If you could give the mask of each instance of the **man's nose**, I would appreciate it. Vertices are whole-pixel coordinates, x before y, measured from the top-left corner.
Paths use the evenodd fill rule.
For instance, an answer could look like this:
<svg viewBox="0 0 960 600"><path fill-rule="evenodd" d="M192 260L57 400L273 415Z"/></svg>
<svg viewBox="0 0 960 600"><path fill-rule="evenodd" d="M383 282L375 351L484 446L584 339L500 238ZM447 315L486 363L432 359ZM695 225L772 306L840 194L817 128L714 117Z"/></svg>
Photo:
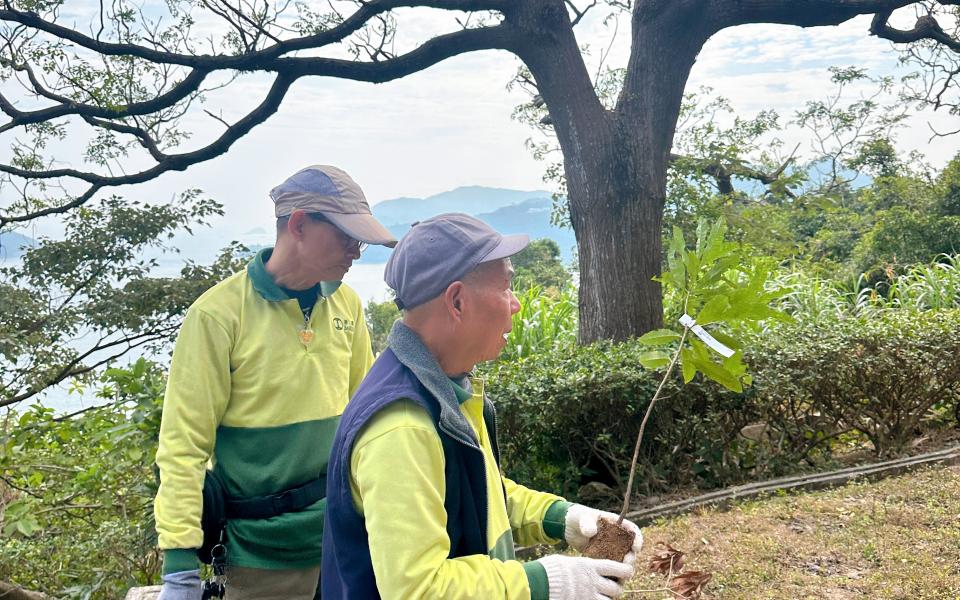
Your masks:
<svg viewBox="0 0 960 600"><path fill-rule="evenodd" d="M511 289L510 293L511 311L511 315L516 314L520 309L520 305L519 301L513 291Z"/></svg>

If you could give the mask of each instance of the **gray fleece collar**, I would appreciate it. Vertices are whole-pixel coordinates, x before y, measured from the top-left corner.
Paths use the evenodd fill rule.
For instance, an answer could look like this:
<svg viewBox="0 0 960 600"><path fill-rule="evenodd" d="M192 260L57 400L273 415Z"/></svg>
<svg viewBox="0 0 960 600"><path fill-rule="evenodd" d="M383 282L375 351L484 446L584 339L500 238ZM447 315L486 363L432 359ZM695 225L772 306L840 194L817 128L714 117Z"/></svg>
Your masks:
<svg viewBox="0 0 960 600"><path fill-rule="evenodd" d="M480 449L475 433L462 412L451 381L441 368L436 359L415 332L398 320L394 324L388 336L388 345L400 362L410 369L421 383L437 400L440 406L439 426L449 435L466 445Z"/></svg>

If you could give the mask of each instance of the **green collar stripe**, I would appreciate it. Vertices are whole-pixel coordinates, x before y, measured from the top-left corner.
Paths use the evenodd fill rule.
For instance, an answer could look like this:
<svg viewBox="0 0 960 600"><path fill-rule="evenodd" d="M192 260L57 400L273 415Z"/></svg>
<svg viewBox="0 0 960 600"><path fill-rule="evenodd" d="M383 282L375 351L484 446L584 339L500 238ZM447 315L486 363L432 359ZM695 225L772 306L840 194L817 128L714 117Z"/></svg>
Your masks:
<svg viewBox="0 0 960 600"><path fill-rule="evenodd" d="M460 383L469 381L465 378L458 380L450 378L451 383L458 401L461 405L473 396L472 392L464 388Z"/></svg>
<svg viewBox="0 0 960 600"><path fill-rule="evenodd" d="M275 302L293 299L277 284L266 270L265 265L273 251L272 246L259 251L247 266L247 272L254 288L265 300ZM342 281L321 281L320 286L320 296L329 297L340 287Z"/></svg>

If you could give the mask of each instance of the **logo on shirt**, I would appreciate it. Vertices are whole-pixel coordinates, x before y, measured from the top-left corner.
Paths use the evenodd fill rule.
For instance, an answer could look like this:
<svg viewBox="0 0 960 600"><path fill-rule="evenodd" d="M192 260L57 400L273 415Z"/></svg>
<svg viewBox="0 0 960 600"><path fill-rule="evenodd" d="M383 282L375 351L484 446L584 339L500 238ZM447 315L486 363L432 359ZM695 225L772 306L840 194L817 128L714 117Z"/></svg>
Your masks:
<svg viewBox="0 0 960 600"><path fill-rule="evenodd" d="M342 319L338 317L334 317L333 322L334 328L339 331L351 332L354 331L355 325L355 321L346 319Z"/></svg>

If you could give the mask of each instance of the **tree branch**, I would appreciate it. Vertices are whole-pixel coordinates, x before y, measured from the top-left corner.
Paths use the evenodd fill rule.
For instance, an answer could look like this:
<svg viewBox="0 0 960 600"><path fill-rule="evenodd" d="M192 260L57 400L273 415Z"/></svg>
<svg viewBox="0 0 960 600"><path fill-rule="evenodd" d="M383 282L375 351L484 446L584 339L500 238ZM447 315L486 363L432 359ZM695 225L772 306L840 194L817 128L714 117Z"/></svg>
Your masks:
<svg viewBox="0 0 960 600"><path fill-rule="evenodd" d="M491 49L509 49L513 42L512 30L508 25L500 24L495 26L461 30L433 38L412 51L391 59L374 62L358 62L346 60L314 57L282 58L275 61L272 68L297 78L304 76L327 76L373 83L384 83L428 68L448 58L468 52Z"/></svg>
<svg viewBox="0 0 960 600"><path fill-rule="evenodd" d="M74 43L82 47L106 56L130 56L160 64L173 64L208 70L231 69L249 70L263 69L265 64L284 54L299 50L320 48L343 41L347 37L362 28L371 18L394 9L404 7L423 7L456 11L503 10L509 7L508 0L370 0L336 27L316 34L279 42L262 50L233 56L220 54L214 55L193 55L164 51L135 44L103 42L72 29L46 20L35 13L15 10L11 8L0 10L0 20L18 23Z"/></svg>
<svg viewBox="0 0 960 600"><path fill-rule="evenodd" d="M578 8L576 4L571 0L564 0L569 10L573 13L574 17L571 21L571 26L574 27L578 24L591 9L597 6L599 0L593 0L591 4L582 9Z"/></svg>
<svg viewBox="0 0 960 600"><path fill-rule="evenodd" d="M132 126L121 123L99 119L92 117L83 117L86 122L95 127L126 134L134 136L159 164L169 157L159 149L156 141L150 135L147 131L139 127Z"/></svg>
<svg viewBox="0 0 960 600"><path fill-rule="evenodd" d="M83 195L67 204L14 216L0 215L0 227L8 223L29 221L40 216L65 212L86 202L99 188L140 183L151 180L163 173L170 171L181 171L194 164L209 160L226 152L233 144L256 126L264 121L278 109L290 86L296 78L281 74L277 76L264 101L242 119L231 126L216 140L203 148L188 153L169 155L152 168L139 172L121 176L107 176L70 169L54 169L42 171L32 171L0 164L0 171L19 177L29 179L48 179L66 177L77 179L91 184L91 188Z"/></svg>
<svg viewBox="0 0 960 600"><path fill-rule="evenodd" d="M194 69L187 76L168 91L148 101L132 103L124 106L103 107L80 103L64 98L62 104L28 112L19 111L5 99L0 100L0 109L13 119L0 127L0 134L15 127L48 121L65 116L76 115L85 117L109 119L150 114L171 106L198 91L200 86L211 71L200 69Z"/></svg>
<svg viewBox="0 0 960 600"><path fill-rule="evenodd" d="M731 194L735 191L732 182L733 177L756 180L766 185L776 182L783 174L786 169L794 160L799 144L791 154L775 171L768 173L742 163L725 163L717 159L701 158L686 156L673 153L669 155L670 162L677 162L682 161L687 163L715 179L720 193L724 195ZM793 197L793 193L786 189L787 194Z"/></svg>
<svg viewBox="0 0 960 600"><path fill-rule="evenodd" d="M34 396L42 391L67 379L91 372L100 367L111 363L133 349L169 337L179 329L179 323L172 323L150 331L134 335L129 335L103 344L103 337L92 347L69 361L58 371L41 384L32 386L21 393L5 399L0 399L0 408L21 402ZM81 365L82 361L96 353L111 349L125 344L126 347L89 365Z"/></svg>
<svg viewBox="0 0 960 600"><path fill-rule="evenodd" d="M716 26L715 31L725 28L739 25L757 23L766 23L792 25L806 27L837 25L860 15L893 10L918 3L918 0L742 0L735 2L724 0L710 0L707 12Z"/></svg>
<svg viewBox="0 0 960 600"><path fill-rule="evenodd" d="M509 45L510 39L505 25L463 30L434 38L409 53L392 59L371 63L321 58L281 58L269 64L269 69L280 73L263 103L225 131L217 140L203 148L192 152L172 155L156 154L163 157L153 168L121 176L107 176L70 168L41 170L31 170L0 164L0 172L27 179L73 178L91 184L91 188L83 195L66 204L14 216L0 214L0 227L8 223L29 221L40 216L65 212L86 202L99 188L140 183L150 180L168 171L183 170L194 164L211 159L226 152L234 142L244 136L255 126L263 122L277 110L290 86L298 78L309 75L331 76L375 83L386 82L427 68L447 58L466 52L484 49L503 48ZM135 128L113 123L109 128L139 136Z"/></svg>
<svg viewBox="0 0 960 600"><path fill-rule="evenodd" d="M8 215L0 214L0 228L10 223L25 222L41 217L53 214L59 214L67 212L72 209L81 206L91 199L103 186L98 184L90 186L84 193L69 202L56 206L12 216ZM5 165L0 165L1 170Z"/></svg>
<svg viewBox="0 0 960 600"><path fill-rule="evenodd" d="M883 11L876 14L871 23L870 30L871 34L895 43L906 44L926 39L935 41L956 52L960 52L960 41L952 37L944 31L935 17L930 14L919 16L912 30L901 30L890 26L888 22L893 11ZM960 4L960 0L950 3ZM940 3L949 3L945 1Z"/></svg>

